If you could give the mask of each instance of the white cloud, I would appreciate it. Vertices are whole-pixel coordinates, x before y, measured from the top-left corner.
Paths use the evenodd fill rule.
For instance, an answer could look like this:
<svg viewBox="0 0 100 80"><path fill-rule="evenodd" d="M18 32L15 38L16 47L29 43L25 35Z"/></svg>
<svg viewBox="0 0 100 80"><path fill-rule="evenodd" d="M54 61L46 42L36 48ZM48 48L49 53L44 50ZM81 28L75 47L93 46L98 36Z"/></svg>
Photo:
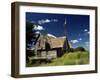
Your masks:
<svg viewBox="0 0 100 80"><path fill-rule="evenodd" d="M86 35L90 34L90 32L88 31L83 34Z"/></svg>
<svg viewBox="0 0 100 80"><path fill-rule="evenodd" d="M38 34L41 32L37 31L34 33Z"/></svg>
<svg viewBox="0 0 100 80"><path fill-rule="evenodd" d="M89 34L90 34L90 32L86 32Z"/></svg>
<svg viewBox="0 0 100 80"><path fill-rule="evenodd" d="M70 41L74 44L80 42L77 40L72 40Z"/></svg>
<svg viewBox="0 0 100 80"><path fill-rule="evenodd" d="M85 29L83 30L86 32L89 30Z"/></svg>
<svg viewBox="0 0 100 80"><path fill-rule="evenodd" d="M43 20L44 19L40 20L39 19L38 23L41 24L53 22L57 22L59 20L55 19L47 19Z"/></svg>
<svg viewBox="0 0 100 80"><path fill-rule="evenodd" d="M38 22L39 24L50 23L52 21L48 19L44 19L46 20L39 20Z"/></svg>
<svg viewBox="0 0 100 80"><path fill-rule="evenodd" d="M48 19L47 19L43 22L49 23L50 22L52 21Z"/></svg>
<svg viewBox="0 0 100 80"><path fill-rule="evenodd" d="M54 22L58 22L58 20L57 19L53 19Z"/></svg>
<svg viewBox="0 0 100 80"><path fill-rule="evenodd" d="M44 28L43 27L39 25L35 25L34 30L44 30Z"/></svg>
<svg viewBox="0 0 100 80"><path fill-rule="evenodd" d="M85 45L88 46L89 46L89 42L85 42Z"/></svg>
<svg viewBox="0 0 100 80"><path fill-rule="evenodd" d="M90 32L89 33L88 29L84 29L84 33L85 31L84 35L88 35Z"/></svg>
<svg viewBox="0 0 100 80"><path fill-rule="evenodd" d="M83 38L79 38L80 42L82 39Z"/></svg>
<svg viewBox="0 0 100 80"><path fill-rule="evenodd" d="M44 20L39 20L38 23L41 24L45 23Z"/></svg>

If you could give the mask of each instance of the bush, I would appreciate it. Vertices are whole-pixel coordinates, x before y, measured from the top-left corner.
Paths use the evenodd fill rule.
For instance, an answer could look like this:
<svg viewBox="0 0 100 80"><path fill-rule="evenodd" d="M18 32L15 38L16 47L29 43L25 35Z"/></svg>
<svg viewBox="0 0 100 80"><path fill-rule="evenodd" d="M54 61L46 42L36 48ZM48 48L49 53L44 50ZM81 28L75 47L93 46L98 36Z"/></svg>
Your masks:
<svg viewBox="0 0 100 80"><path fill-rule="evenodd" d="M81 47L78 47L74 50L77 51L86 51L85 48Z"/></svg>
<svg viewBox="0 0 100 80"><path fill-rule="evenodd" d="M35 50L31 51L32 50L26 50L26 60L27 64L29 61L29 57L35 56L34 51Z"/></svg>
<svg viewBox="0 0 100 80"><path fill-rule="evenodd" d="M74 52L74 48L70 48L69 51L70 52Z"/></svg>

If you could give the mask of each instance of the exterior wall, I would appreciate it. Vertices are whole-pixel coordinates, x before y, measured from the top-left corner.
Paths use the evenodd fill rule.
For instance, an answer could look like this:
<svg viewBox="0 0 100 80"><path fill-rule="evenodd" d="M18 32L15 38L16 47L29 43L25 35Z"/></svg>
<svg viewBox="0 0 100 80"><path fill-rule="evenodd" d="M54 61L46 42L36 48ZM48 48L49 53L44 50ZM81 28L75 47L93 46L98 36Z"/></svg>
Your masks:
<svg viewBox="0 0 100 80"><path fill-rule="evenodd" d="M48 51L48 56L52 57L53 58L57 58L57 51L55 50L51 51Z"/></svg>
<svg viewBox="0 0 100 80"><path fill-rule="evenodd" d="M57 51L57 57L61 57L63 55L63 51L62 48L58 48Z"/></svg>
<svg viewBox="0 0 100 80"><path fill-rule="evenodd" d="M46 57L57 58L57 51L55 50L51 50L53 51L47 51L49 52L43 51L40 52L39 50L37 56L42 57Z"/></svg>

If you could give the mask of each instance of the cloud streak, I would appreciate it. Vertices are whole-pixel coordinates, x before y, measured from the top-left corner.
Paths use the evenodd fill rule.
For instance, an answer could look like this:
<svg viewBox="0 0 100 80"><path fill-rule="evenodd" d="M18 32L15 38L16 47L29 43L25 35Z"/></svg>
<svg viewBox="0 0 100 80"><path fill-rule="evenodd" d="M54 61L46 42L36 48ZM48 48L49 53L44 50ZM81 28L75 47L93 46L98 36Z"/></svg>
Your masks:
<svg viewBox="0 0 100 80"><path fill-rule="evenodd" d="M84 33L85 31L84 35L87 35L91 33L87 30L89 29L84 29Z"/></svg>
<svg viewBox="0 0 100 80"><path fill-rule="evenodd" d="M91 33L88 31L83 34L85 35L89 35Z"/></svg>
<svg viewBox="0 0 100 80"><path fill-rule="evenodd" d="M77 40L72 40L70 41L74 44L80 42Z"/></svg>
<svg viewBox="0 0 100 80"><path fill-rule="evenodd" d="M58 20L56 19L41 19L43 20L39 20L38 23L39 24L41 25L42 24L53 22L58 22Z"/></svg>
<svg viewBox="0 0 100 80"><path fill-rule="evenodd" d="M88 46L89 46L89 42L85 42L85 45Z"/></svg>
<svg viewBox="0 0 100 80"><path fill-rule="evenodd" d="M79 38L80 42L82 39L83 38Z"/></svg>
<svg viewBox="0 0 100 80"><path fill-rule="evenodd" d="M85 29L83 30L86 32L89 30Z"/></svg>
<svg viewBox="0 0 100 80"><path fill-rule="evenodd" d="M78 43L83 40L81 39L83 38L79 38L77 39L71 40L70 42L74 43L72 44Z"/></svg>
<svg viewBox="0 0 100 80"><path fill-rule="evenodd" d="M35 25L34 29L32 30L39 30L40 31L45 29L43 27L39 25Z"/></svg>

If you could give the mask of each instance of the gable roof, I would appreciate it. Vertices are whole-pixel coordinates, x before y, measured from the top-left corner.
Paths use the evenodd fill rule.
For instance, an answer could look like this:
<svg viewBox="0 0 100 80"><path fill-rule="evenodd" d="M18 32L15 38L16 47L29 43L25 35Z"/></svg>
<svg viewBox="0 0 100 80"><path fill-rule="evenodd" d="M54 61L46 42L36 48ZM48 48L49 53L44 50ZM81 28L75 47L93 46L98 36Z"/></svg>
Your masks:
<svg viewBox="0 0 100 80"><path fill-rule="evenodd" d="M65 41L65 37L60 37L56 38L50 38L49 41L48 41L51 46L51 48L58 48L63 47Z"/></svg>
<svg viewBox="0 0 100 80"><path fill-rule="evenodd" d="M51 49L56 48L62 48L64 46L65 38L67 37L59 37L55 38L48 36L45 40L45 38L42 37L44 36L41 36L38 41L36 46L38 50L41 49L46 49L46 47L45 43L47 42Z"/></svg>

